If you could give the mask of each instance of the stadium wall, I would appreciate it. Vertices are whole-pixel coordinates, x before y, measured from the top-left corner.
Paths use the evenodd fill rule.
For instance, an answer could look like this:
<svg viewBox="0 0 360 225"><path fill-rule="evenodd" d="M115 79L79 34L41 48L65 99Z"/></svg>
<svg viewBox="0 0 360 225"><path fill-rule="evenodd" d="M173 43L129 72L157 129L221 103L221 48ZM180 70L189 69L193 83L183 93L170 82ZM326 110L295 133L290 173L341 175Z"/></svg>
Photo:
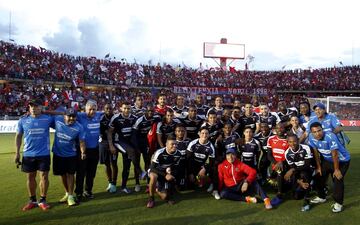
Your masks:
<svg viewBox="0 0 360 225"><path fill-rule="evenodd" d="M4 120L0 121L0 134L3 133L16 133L17 128L17 124L18 120ZM54 132L55 130L51 128L50 131L50 132Z"/></svg>
<svg viewBox="0 0 360 225"><path fill-rule="evenodd" d="M1 120L0 123L0 134L3 133L16 133L17 125L18 120ZM344 126L344 130L347 131L360 131L360 120L341 120L341 122ZM50 132L54 132L54 131L51 127Z"/></svg>

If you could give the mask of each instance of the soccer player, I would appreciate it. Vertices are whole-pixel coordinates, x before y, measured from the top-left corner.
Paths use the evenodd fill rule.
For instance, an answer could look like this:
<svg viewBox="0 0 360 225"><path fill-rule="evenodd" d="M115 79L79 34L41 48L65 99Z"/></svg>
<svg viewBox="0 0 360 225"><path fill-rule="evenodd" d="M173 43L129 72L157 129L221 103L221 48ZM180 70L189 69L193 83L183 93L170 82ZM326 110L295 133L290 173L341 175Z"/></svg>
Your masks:
<svg viewBox="0 0 360 225"><path fill-rule="evenodd" d="M178 170L179 163L181 158L181 154L176 148L177 144L174 136L171 135L167 137L166 143L166 147L160 149L156 151L151 161L150 169L149 174L150 179L149 188L149 199L147 203L147 208L154 208L155 204L154 196L155 192L159 195L162 200L166 200L171 206L175 203L173 199L171 199L175 182L175 178L177 174Z"/></svg>
<svg viewBox="0 0 360 225"><path fill-rule="evenodd" d="M258 114L259 114L261 110L260 111L259 96L254 95L251 100L252 108L253 106L252 111L254 112Z"/></svg>
<svg viewBox="0 0 360 225"><path fill-rule="evenodd" d="M186 167L187 166L186 161L186 151L188 146L191 141L191 139L187 138L186 135L186 128L181 124L177 124L175 128L175 133L177 146L177 150L181 153L181 157L178 168L178 172L176 178L177 184L180 190L184 190L185 189L187 184L186 183L187 178Z"/></svg>
<svg viewBox="0 0 360 225"><path fill-rule="evenodd" d="M269 138L269 137L273 136L272 129L271 131L267 123L260 123L260 131L259 133L255 135L255 138L260 141L262 148L263 153L263 157L261 157L259 164L259 169L261 176L261 182L262 184L265 183L265 182L269 176L268 171L268 169L271 163L267 156L268 155L267 142Z"/></svg>
<svg viewBox="0 0 360 225"><path fill-rule="evenodd" d="M155 107L155 111L162 119L165 116L166 112L170 107L166 105L167 101L166 100L166 95L164 93L160 93L162 94L159 94L157 101L157 105Z"/></svg>
<svg viewBox="0 0 360 225"><path fill-rule="evenodd" d="M210 111L214 111L215 112L218 119L220 120L223 114L224 109L223 106L223 101L222 97L218 96L215 99L214 103L214 107L211 107L207 112L206 118L208 118L208 115Z"/></svg>
<svg viewBox="0 0 360 225"><path fill-rule="evenodd" d="M220 119L220 123L221 122L224 124L228 122L230 122L230 121L232 114L232 110L229 108L227 107L223 109L223 113Z"/></svg>
<svg viewBox="0 0 360 225"><path fill-rule="evenodd" d="M95 176L96 176L97 165L99 160L99 147L100 125L101 116L103 115L103 112L97 112L97 102L92 100L88 100L85 106L85 112L77 112L77 120L83 127L86 134L85 138L86 152L86 156L85 160L81 159L81 155L78 151L78 158L76 176L76 185L75 190L77 201L81 201L82 196L86 198L90 199L94 198L92 191ZM84 190L84 179L85 181L85 193Z"/></svg>
<svg viewBox="0 0 360 225"><path fill-rule="evenodd" d="M316 116L314 111L311 110L310 105L308 101L302 101L304 102L300 102L299 107L299 120L300 124L307 128L308 123L312 118Z"/></svg>
<svg viewBox="0 0 360 225"><path fill-rule="evenodd" d="M342 145L344 145L350 141L346 135L344 133L339 120L336 116L336 115L328 113L326 111L325 105L319 102L315 104L313 108L315 112L316 116L311 119L308 126L306 131L308 135L310 132L310 127L312 123L319 122L322 126L324 132L328 132L330 131L334 133Z"/></svg>
<svg viewBox="0 0 360 225"><path fill-rule="evenodd" d="M285 158L285 152L289 146L286 138L285 127L284 123L277 123L275 129L276 135L270 137L267 142L268 158L271 162L272 176L276 176L277 186L277 192L276 197L272 199L272 205L274 206L279 205L282 201L285 190L285 185L284 176L287 169L287 164Z"/></svg>
<svg viewBox="0 0 360 225"><path fill-rule="evenodd" d="M50 147L49 129L53 122L53 118L48 115L41 114L42 110L43 101L40 96L31 100L29 104L29 114L22 117L19 119L17 127L17 132L15 138L16 149L15 160L16 165L21 165L21 170L27 174L27 187L30 200L22 209L24 211L30 210L38 206L43 210L47 210L51 207L46 201L47 192L49 184L48 175L50 168ZM40 181L39 185L40 193L40 200L38 204L36 197L36 181L37 171L39 171ZM22 163L20 160L20 150L23 138L24 136L24 145Z"/></svg>
<svg viewBox="0 0 360 225"><path fill-rule="evenodd" d="M271 209L272 207L270 200L266 193L262 189L256 180L256 170L250 167L236 158L236 153L235 149L228 149L226 152L226 159L218 166L219 188L221 198L233 200L238 201L245 201L249 203L256 203L258 199L250 196L255 194L260 195L263 200L266 209Z"/></svg>
<svg viewBox="0 0 360 225"><path fill-rule="evenodd" d="M157 132L157 138L158 144L160 147L161 148L165 147L165 143L167 139L167 137L174 134L176 124L181 123L179 119L175 118L174 117L174 112L173 110L169 108L170 109L166 110L165 116L163 118L157 125L157 129L156 134Z"/></svg>
<svg viewBox="0 0 360 225"><path fill-rule="evenodd" d="M297 116L298 113L296 108L287 108L286 103L284 100L279 100L278 105L278 110L277 114L280 119L281 122L285 123L286 127L290 126L290 118L294 116Z"/></svg>
<svg viewBox="0 0 360 225"><path fill-rule="evenodd" d="M183 118L187 115L188 109L188 108L185 104L184 96L180 95L179 94L176 98L176 105L172 107L174 114L176 118Z"/></svg>
<svg viewBox="0 0 360 225"><path fill-rule="evenodd" d="M195 177L199 177L200 187L202 185L207 173L209 173L210 178L214 184L218 182L214 180L214 168L215 150L213 144L209 140L209 130L205 127L201 127L199 131L199 138L191 141L187 148L187 158L186 156L187 164L187 168L189 183L192 187L195 183ZM216 200L220 199L219 193L214 189L212 193ZM209 164L206 164L207 159L209 159Z"/></svg>
<svg viewBox="0 0 360 225"><path fill-rule="evenodd" d="M233 108L231 112L231 115L228 121L232 124L232 127L238 126L236 127L242 127L240 119L241 115L241 108L236 106L236 107ZM237 130L236 130L237 132L239 131Z"/></svg>
<svg viewBox="0 0 360 225"><path fill-rule="evenodd" d="M300 143L304 143L306 138L306 135L305 130L306 130L304 126L300 124L299 119L297 116L292 116L290 119L290 123L291 127L289 132L287 133L295 135L298 137Z"/></svg>
<svg viewBox="0 0 360 225"><path fill-rule="evenodd" d="M76 171L77 163L77 157L76 142L78 141L80 145L80 150L81 154L80 158L83 160L86 158L85 131L80 123L76 122L76 118L77 114L75 110L69 107L66 111L64 116L55 116L55 136L53 145L52 149L53 153L53 171L54 175L60 175L62 180L63 185L65 189L65 194L63 198L58 201L62 203L68 202L66 203L70 206L76 205L75 199L73 195L74 189L74 175Z"/></svg>
<svg viewBox="0 0 360 225"><path fill-rule="evenodd" d="M276 125L277 124L281 122L280 119L276 113L270 112L269 107L265 104L261 104L260 107L260 113L258 114L258 118L257 123L259 124L263 122L267 123L270 128L270 129L274 129Z"/></svg>
<svg viewBox="0 0 360 225"><path fill-rule="evenodd" d="M141 117L144 114L145 110L143 102L144 102L143 96L139 95L137 95L135 99L135 102L133 106L131 106L131 114L135 116L137 118Z"/></svg>
<svg viewBox="0 0 360 225"><path fill-rule="evenodd" d="M195 100L194 102L197 109L197 114L201 119L205 120L207 112L208 112L209 108L209 106L205 105L203 98L199 93L197 96L196 94Z"/></svg>
<svg viewBox="0 0 360 225"><path fill-rule="evenodd" d="M326 113L326 109L325 105L319 102L315 104L313 108L316 116L312 118L309 122L309 125L307 129L308 134L311 132L310 129L312 123L318 122L322 125L324 132L328 132L330 131L336 134L342 131L341 124L337 117L333 114Z"/></svg>
<svg viewBox="0 0 360 225"><path fill-rule="evenodd" d="M149 151L149 145L147 136L149 132L152 128L152 126L160 121L160 117L158 115L154 115L154 108L152 105L148 105L144 114L144 115L137 119L134 125L133 124L133 129L134 135L136 142L135 144L140 153L142 154L145 167L144 167L146 172L149 169L152 152ZM141 189L140 184L139 177L136 173L135 176L136 183L135 188L135 192L139 192ZM139 163L140 165L140 157L138 157Z"/></svg>
<svg viewBox="0 0 360 225"><path fill-rule="evenodd" d="M122 182L121 187L121 191L129 195L131 192L127 187L127 183L129 175L129 171L131 166L132 161L136 172L135 175L139 174L143 180L147 174L141 170L139 157L141 156L138 151L134 145L132 128L135 123L136 117L131 114L131 107L129 102L123 102L121 108L121 113L113 116L109 124L108 137L110 150L112 154L116 154L117 152L121 152L123 160ZM115 139L113 139L113 134L116 133Z"/></svg>
<svg viewBox="0 0 360 225"><path fill-rule="evenodd" d="M186 136L192 140L198 138L198 132L203 122L203 121L197 114L197 110L195 106L189 106L188 113L188 115L184 118L180 119L181 123L184 124L184 125L186 129Z"/></svg>
<svg viewBox="0 0 360 225"><path fill-rule="evenodd" d="M209 139L212 144L215 144L215 142L217 138L220 134L223 127L223 125L218 119L215 111L209 111L207 119L207 121L202 124L201 127L206 127L209 132Z"/></svg>
<svg viewBox="0 0 360 225"><path fill-rule="evenodd" d="M242 126L242 127L237 128L237 132L241 134L243 133L244 128L249 127L253 130L254 133L258 133L260 129L258 122L257 124L257 119L258 117L256 113L254 111L253 113L253 108L251 103L246 103L244 107L244 113L239 119Z"/></svg>
<svg viewBox="0 0 360 225"><path fill-rule="evenodd" d="M287 138L289 146L285 153L285 158L289 166L289 170L285 173L284 178L287 182L291 183L294 197L296 200L303 199L304 201L301 210L302 212L310 210L310 193L311 189L310 182L311 182L313 169L312 168L312 155L310 147L306 145L299 144L299 138L295 135L289 135Z"/></svg>
<svg viewBox="0 0 360 225"><path fill-rule="evenodd" d="M116 185L118 174L118 167L117 163L118 157L118 153L112 154L109 147L109 144L107 136L110 121L114 114L113 115L113 110L112 105L108 103L109 104L105 104L104 109L104 113L100 121L100 126L99 149L99 154L100 164L104 164L105 166L105 170L108 181L108 186L106 190L111 193L115 193L116 191Z"/></svg>
<svg viewBox="0 0 360 225"><path fill-rule="evenodd" d="M242 106L241 101L239 99L235 99L233 103L233 108L238 107L241 111Z"/></svg>
<svg viewBox="0 0 360 225"><path fill-rule="evenodd" d="M256 170L258 169L259 160L262 156L262 147L260 143L257 139L253 138L254 135L252 130L250 127L246 127L243 132L244 138L244 143L240 145L240 161L241 161Z"/></svg>
<svg viewBox="0 0 360 225"><path fill-rule="evenodd" d="M325 187L328 175L332 176L334 187L333 199L335 200L335 204L332 205L332 212L340 212L343 210L344 190L344 178L350 164L350 155L347 149L341 144L336 136L333 132L324 132L324 130L319 122L315 122L310 125L311 134L309 136L309 144L314 150L314 157L316 161L316 172L318 175L315 179L318 193L317 197L311 200L311 203L322 203L326 201ZM320 160L320 155L322 156L322 160Z"/></svg>
<svg viewBox="0 0 360 225"><path fill-rule="evenodd" d="M229 149L233 149L238 150L238 147L241 141L240 136L237 132L233 131L233 128L231 123L226 123L222 129L222 133L217 137L215 144L215 150L214 173L214 180L217 181L218 179L217 174L218 176L218 166L226 157L226 151ZM215 182L215 184L210 186L208 190L210 193L212 190L213 186L215 186L215 190L218 187Z"/></svg>
<svg viewBox="0 0 360 225"><path fill-rule="evenodd" d="M217 165L221 163L225 158L225 154L228 149L234 149L238 150L239 145L241 141L240 136L237 132L233 131L233 128L231 123L226 123L222 129L222 133L220 134L216 140L215 144L216 152L216 160L218 163Z"/></svg>

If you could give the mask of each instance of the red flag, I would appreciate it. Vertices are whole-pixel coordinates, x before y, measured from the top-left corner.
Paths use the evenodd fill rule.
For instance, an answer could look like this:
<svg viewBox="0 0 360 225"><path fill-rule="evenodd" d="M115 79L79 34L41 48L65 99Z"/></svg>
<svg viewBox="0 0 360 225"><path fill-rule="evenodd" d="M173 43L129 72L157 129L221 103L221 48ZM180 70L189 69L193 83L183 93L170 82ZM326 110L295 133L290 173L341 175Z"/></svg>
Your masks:
<svg viewBox="0 0 360 225"><path fill-rule="evenodd" d="M229 72L234 73L236 73L236 71L235 67L233 67L229 66Z"/></svg>

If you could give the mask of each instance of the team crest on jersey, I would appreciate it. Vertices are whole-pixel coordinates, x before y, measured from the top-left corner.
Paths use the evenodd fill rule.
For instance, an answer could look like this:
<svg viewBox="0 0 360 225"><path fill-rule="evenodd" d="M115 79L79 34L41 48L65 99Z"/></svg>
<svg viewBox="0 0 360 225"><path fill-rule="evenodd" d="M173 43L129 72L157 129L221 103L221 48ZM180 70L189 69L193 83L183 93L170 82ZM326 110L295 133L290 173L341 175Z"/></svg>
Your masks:
<svg viewBox="0 0 360 225"><path fill-rule="evenodd" d="M240 171L239 168L235 168L235 171L238 172Z"/></svg>

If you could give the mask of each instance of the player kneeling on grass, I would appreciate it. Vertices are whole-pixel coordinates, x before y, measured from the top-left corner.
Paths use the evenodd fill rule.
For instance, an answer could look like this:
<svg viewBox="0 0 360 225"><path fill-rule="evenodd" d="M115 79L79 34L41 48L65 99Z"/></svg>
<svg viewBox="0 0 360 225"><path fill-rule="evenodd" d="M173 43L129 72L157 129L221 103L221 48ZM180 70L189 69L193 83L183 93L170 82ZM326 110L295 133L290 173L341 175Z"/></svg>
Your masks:
<svg viewBox="0 0 360 225"><path fill-rule="evenodd" d="M291 183L294 197L296 200L303 198L304 200L303 206L301 209L302 212L310 210L310 197L309 197L311 189L310 184L313 170L311 166L312 158L311 148L307 145L299 144L299 138L295 135L290 135L287 137L289 148L285 152L285 158L290 169L286 173L284 177L285 180Z"/></svg>
<svg viewBox="0 0 360 225"><path fill-rule="evenodd" d="M263 200L266 209L273 209L269 198L267 195L262 189L256 180L256 170L247 165L236 158L236 153L235 149L228 149L226 152L226 158L218 167L219 189L221 198L238 201L245 201L248 203L257 203L257 198L251 196L255 194L260 196Z"/></svg>
<svg viewBox="0 0 360 225"><path fill-rule="evenodd" d="M86 150L85 143L85 132L82 125L76 121L76 116L77 114L75 110L69 107L66 111L64 116L55 116L55 137L53 147L52 149L53 153L53 171L54 175L60 175L65 189L65 196L58 201L62 203L67 202L70 207L76 205L75 199L73 195L74 189L74 175L76 171L78 156L82 160L86 159L85 150ZM81 155L77 156L76 146L75 145L79 140Z"/></svg>
<svg viewBox="0 0 360 225"><path fill-rule="evenodd" d="M199 133L199 138L194 140L188 145L187 150L186 157L188 177L189 178L188 182L191 189L195 187L196 179L198 180L199 187L203 187L206 178L206 174L209 173L209 177L211 180L211 182L217 184L217 179L214 175L214 171L216 171L214 168L215 154L215 150L213 145L209 139L209 130L205 127L201 127ZM213 185L215 190L211 190L214 197L218 200L220 199L220 195L216 189L218 185ZM209 158L209 164L206 163Z"/></svg>
<svg viewBox="0 0 360 225"><path fill-rule="evenodd" d="M150 182L149 183L149 199L147 205L148 208L153 208L155 204L154 197L155 192L159 195L162 200L165 200L171 205L175 203L171 198L175 185L175 178L178 171L178 168L181 157L181 153L177 149L177 144L176 140L174 136L170 135L166 141L166 147L160 149L156 151L152 159L149 171Z"/></svg>

